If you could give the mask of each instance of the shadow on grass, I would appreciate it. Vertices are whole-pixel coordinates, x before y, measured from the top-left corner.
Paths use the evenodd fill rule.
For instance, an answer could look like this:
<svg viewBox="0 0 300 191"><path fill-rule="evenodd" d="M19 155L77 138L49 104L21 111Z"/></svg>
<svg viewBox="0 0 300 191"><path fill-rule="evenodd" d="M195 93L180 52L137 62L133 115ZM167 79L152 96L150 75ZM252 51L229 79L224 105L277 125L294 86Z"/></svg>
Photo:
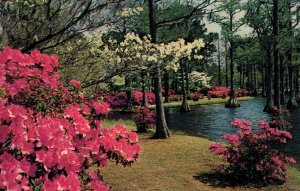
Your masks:
<svg viewBox="0 0 300 191"><path fill-rule="evenodd" d="M249 181L245 178L238 178L232 174L227 173L216 170L217 171L211 172L200 173L193 177L195 179L203 183L216 188L236 187L244 187L261 188L265 187L269 185L280 185L284 183L280 181L273 181L272 183L266 184L266 182L260 181Z"/></svg>

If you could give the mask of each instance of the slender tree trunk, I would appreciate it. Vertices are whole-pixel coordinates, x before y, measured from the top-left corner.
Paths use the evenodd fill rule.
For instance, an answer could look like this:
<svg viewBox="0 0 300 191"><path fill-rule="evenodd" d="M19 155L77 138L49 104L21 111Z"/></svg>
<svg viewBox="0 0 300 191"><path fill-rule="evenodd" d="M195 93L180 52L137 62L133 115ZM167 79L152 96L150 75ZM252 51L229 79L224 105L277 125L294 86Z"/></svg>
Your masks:
<svg viewBox="0 0 300 191"><path fill-rule="evenodd" d="M289 99L287 104L287 108L292 110L297 108L298 106L296 99L295 88L294 89L295 84L294 81L295 83L294 76L294 67L290 61L291 58L291 57L290 53L288 57L289 63L288 71L289 75L288 74L289 78Z"/></svg>
<svg viewBox="0 0 300 191"><path fill-rule="evenodd" d="M295 83L296 95L296 100L300 105L300 93L299 78L299 64L296 69L295 80L294 85Z"/></svg>
<svg viewBox="0 0 300 191"><path fill-rule="evenodd" d="M241 90L242 88L242 71L239 71L239 86Z"/></svg>
<svg viewBox="0 0 300 191"><path fill-rule="evenodd" d="M190 94L189 79L189 72L188 63L186 60L184 63L185 74L186 90L187 97L188 97L192 96Z"/></svg>
<svg viewBox="0 0 300 191"><path fill-rule="evenodd" d="M261 77L262 91L262 96L265 97L266 97L266 85L265 80L266 82L265 77L265 67L262 67L261 73Z"/></svg>
<svg viewBox="0 0 300 191"><path fill-rule="evenodd" d="M247 72L247 89L250 93L251 91L251 74L250 70L248 71ZM249 68L248 67L248 69L249 69Z"/></svg>
<svg viewBox="0 0 300 191"><path fill-rule="evenodd" d="M253 93L253 74L252 65L250 65L249 78L249 89L251 93L252 95Z"/></svg>
<svg viewBox="0 0 300 191"><path fill-rule="evenodd" d="M267 102L265 106L263 111L266 112L272 112L273 101L272 92L272 88L273 68L272 70L273 66L271 60L271 53L269 49L267 51L267 57L266 78L266 90Z"/></svg>
<svg viewBox="0 0 300 191"><path fill-rule="evenodd" d="M169 99L169 88L170 90L169 85L169 75L167 71L165 69L164 74L164 84L165 94L165 98L164 103L168 103L170 102Z"/></svg>
<svg viewBox="0 0 300 191"><path fill-rule="evenodd" d="M227 42L225 37L225 73L226 83L226 87L230 86L229 85L228 74L228 61L227 57L228 59L227 54Z"/></svg>
<svg viewBox="0 0 300 191"><path fill-rule="evenodd" d="M295 67L292 61L292 48L290 47L287 53L288 67L288 75L289 93L289 99L287 104L287 108L291 110L295 109L299 106L298 105L296 97L296 89L295 76L296 78L295 71ZM289 19L288 28L290 36L293 36L292 24L292 20L290 16ZM288 7L288 12L291 13L291 5L289 0L287 5Z"/></svg>
<svg viewBox="0 0 300 191"><path fill-rule="evenodd" d="M279 27L278 8L278 0L273 0L273 37L274 42L273 47L274 65L274 106L280 109L280 71L279 54L278 39Z"/></svg>
<svg viewBox="0 0 300 191"><path fill-rule="evenodd" d="M253 72L254 76L253 74L254 80L254 88L253 86L254 89L254 93L253 91L254 96L257 96L257 75L256 70L256 66L254 63L253 68Z"/></svg>
<svg viewBox="0 0 300 191"><path fill-rule="evenodd" d="M280 58L280 80L281 84L280 89L280 103L281 105L285 105L285 92L283 83L284 81L285 68L284 63L284 58L282 55Z"/></svg>
<svg viewBox="0 0 300 191"><path fill-rule="evenodd" d="M187 97L187 93L185 83L185 79L184 68L186 67L184 67L186 64L184 60L182 60L181 63L181 69L182 85L182 90L183 98L181 107L180 112L186 112L191 111L191 110L188 104Z"/></svg>
<svg viewBox="0 0 300 191"><path fill-rule="evenodd" d="M243 63L242 68L242 88L245 88L245 70L244 72L245 68L245 66Z"/></svg>
<svg viewBox="0 0 300 191"><path fill-rule="evenodd" d="M218 85L221 86L222 85L221 82L221 59L220 56L221 58L220 53L220 37L218 37Z"/></svg>
<svg viewBox="0 0 300 191"><path fill-rule="evenodd" d="M125 79L125 87L127 88L126 93L127 98L126 102L125 109L129 111L133 111L134 109L132 97L132 91L130 85L130 80L128 76L126 76Z"/></svg>
<svg viewBox="0 0 300 191"><path fill-rule="evenodd" d="M142 104L143 107L146 107L147 105L147 97L146 90L145 75L145 71L142 71L141 74L142 91L143 95Z"/></svg>
<svg viewBox="0 0 300 191"><path fill-rule="evenodd" d="M175 81L174 85L174 88L173 88L175 92L175 94L178 94L178 78L176 73L175 78L174 83Z"/></svg>
<svg viewBox="0 0 300 191"><path fill-rule="evenodd" d="M125 108L127 110L132 111L134 110L132 98L132 94L130 86L130 81L129 76L125 76L125 87L127 88L126 93L127 98ZM127 34L126 27L126 20L124 20L123 23L123 35L125 39L126 32ZM125 67L128 67L128 65L129 64L125 63Z"/></svg>
<svg viewBox="0 0 300 191"><path fill-rule="evenodd" d="M154 136L156 138L166 138L170 137L170 134L166 121L164 109L162 101L162 96L161 92L162 88L161 81L161 72L159 66L157 66L155 70L156 73L154 77L155 92L156 104L156 132ZM155 0L148 0L149 12L149 18L150 34L152 39L152 43L156 43L157 36L157 30L155 14Z"/></svg>
<svg viewBox="0 0 300 191"><path fill-rule="evenodd" d="M234 47L233 39L231 39L230 42L230 73L230 97L228 101L225 105L225 107L240 107L240 103L237 100L235 96L234 83L234 50L233 45Z"/></svg>

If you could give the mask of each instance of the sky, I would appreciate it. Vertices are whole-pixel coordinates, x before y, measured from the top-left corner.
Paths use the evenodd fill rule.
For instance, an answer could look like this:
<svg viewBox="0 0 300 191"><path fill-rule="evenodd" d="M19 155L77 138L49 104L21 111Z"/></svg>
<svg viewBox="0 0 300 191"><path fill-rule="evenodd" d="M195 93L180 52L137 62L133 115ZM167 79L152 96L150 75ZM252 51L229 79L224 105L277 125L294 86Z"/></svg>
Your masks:
<svg viewBox="0 0 300 191"><path fill-rule="evenodd" d="M221 28L219 24L215 23L210 23L206 21L205 23L208 30L208 34L210 32L215 32L220 34L221 32ZM243 26L238 30L237 34L241 36L249 36L252 30L251 28L245 25Z"/></svg>

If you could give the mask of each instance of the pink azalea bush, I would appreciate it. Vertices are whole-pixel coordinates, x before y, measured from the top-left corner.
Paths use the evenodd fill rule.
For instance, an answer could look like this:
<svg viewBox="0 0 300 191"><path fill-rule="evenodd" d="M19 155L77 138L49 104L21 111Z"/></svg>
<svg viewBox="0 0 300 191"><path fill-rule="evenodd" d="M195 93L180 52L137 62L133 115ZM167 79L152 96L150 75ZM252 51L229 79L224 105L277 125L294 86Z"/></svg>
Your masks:
<svg viewBox="0 0 300 191"><path fill-rule="evenodd" d="M125 105L127 101L127 97L126 92L121 92L115 95L107 95L103 96L105 101L108 103L109 103L110 107L115 108L113 109L119 108L123 108Z"/></svg>
<svg viewBox="0 0 300 191"><path fill-rule="evenodd" d="M143 98L143 93L142 92L138 90L134 90L132 94L134 95L132 95L133 99L133 104L136 105L141 105Z"/></svg>
<svg viewBox="0 0 300 191"><path fill-rule="evenodd" d="M277 180L285 182L288 178L286 166L287 163L294 164L296 163L295 159L286 155L282 151L282 146L288 142L292 137L291 132L276 129L270 127L269 123L265 122L259 122L260 131L252 131L250 121L241 121L235 118L231 125L239 129L236 134L225 134L222 139L229 141L229 145L223 145L220 143L212 143L209 148L210 151L217 155L222 155L223 161L228 162L229 166L226 170L234 175L237 179L246 179L250 181L258 181L262 180L266 182L270 182Z"/></svg>
<svg viewBox="0 0 300 191"><path fill-rule="evenodd" d="M212 98L226 98L229 94L230 91L229 88L220 86L216 86L212 87L212 90L208 91L208 96L210 96Z"/></svg>
<svg viewBox="0 0 300 191"><path fill-rule="evenodd" d="M199 92L201 91L197 91L193 93L192 98L193 101L198 101L200 99L204 99L203 95Z"/></svg>
<svg viewBox="0 0 300 191"><path fill-rule="evenodd" d="M140 132L148 132L149 130L150 129L154 127L155 121L155 114L147 107L140 107L134 117L135 122L137 127L137 131Z"/></svg>
<svg viewBox="0 0 300 191"><path fill-rule="evenodd" d="M118 94L114 95L107 95L103 96L105 101L114 109L119 108L124 108L124 105L125 107L127 101L127 97L126 92L119 92ZM140 106L142 103L143 97L143 93L139 90L133 90L132 93L132 97L133 105L138 106ZM155 104L155 94L152 92L146 92L147 103L151 104Z"/></svg>
<svg viewBox="0 0 300 191"><path fill-rule="evenodd" d="M169 96L171 96L175 95L175 91L173 89L169 89L168 93L169 91ZM165 96L165 91L166 93L165 89L162 89L162 96Z"/></svg>
<svg viewBox="0 0 300 191"><path fill-rule="evenodd" d="M119 125L109 129L103 129L102 118L109 110L109 105L98 100L87 101L79 94L80 88L80 81L71 80L69 90L60 82L57 70L59 66L58 57L42 54L36 50L29 54L23 54L18 50L5 47L0 54L0 88L2 92L0 102L0 190L96 190L108 190L109 188L102 183L100 172L90 171L89 167L96 165L103 168L111 159L126 166L133 163L138 158L140 151L137 134L132 132L127 132L123 125Z"/></svg>
<svg viewBox="0 0 300 191"><path fill-rule="evenodd" d="M155 100L156 102L155 98L155 94L152 92L146 92L147 102L148 103L152 105L155 104Z"/></svg>

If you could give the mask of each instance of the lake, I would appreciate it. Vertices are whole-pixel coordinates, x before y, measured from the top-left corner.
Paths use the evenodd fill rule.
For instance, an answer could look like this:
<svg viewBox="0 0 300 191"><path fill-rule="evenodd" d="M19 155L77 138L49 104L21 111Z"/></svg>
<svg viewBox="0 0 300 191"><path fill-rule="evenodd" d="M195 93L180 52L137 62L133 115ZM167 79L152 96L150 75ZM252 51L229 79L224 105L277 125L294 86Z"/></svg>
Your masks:
<svg viewBox="0 0 300 191"><path fill-rule="evenodd" d="M270 121L270 114L263 112L263 110L266 100L263 98L257 98L253 100L245 101L241 102L241 107L237 108L225 108L224 104L203 105L193 106L191 112L184 113L180 113L178 108L172 108L166 109L166 115L167 121L169 128L176 131L180 131L194 136L201 136L213 141L221 141L221 136L227 133L235 133L237 129L230 126L230 122L235 118L242 119L246 119L251 121L253 125L253 129L258 129L257 121ZM288 143L287 148L288 153L295 157L296 157L297 161L300 161L300 141L300 109L296 109L291 114L291 121L293 125L292 133L293 139Z"/></svg>

